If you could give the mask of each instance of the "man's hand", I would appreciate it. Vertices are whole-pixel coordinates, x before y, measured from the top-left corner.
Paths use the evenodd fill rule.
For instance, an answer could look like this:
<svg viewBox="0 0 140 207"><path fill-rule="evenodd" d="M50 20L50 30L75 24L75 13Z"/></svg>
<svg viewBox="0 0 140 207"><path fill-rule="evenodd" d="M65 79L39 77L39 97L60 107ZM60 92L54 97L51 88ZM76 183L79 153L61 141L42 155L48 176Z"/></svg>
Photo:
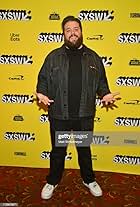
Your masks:
<svg viewBox="0 0 140 207"><path fill-rule="evenodd" d="M110 93L104 96L101 101L104 105L112 104L117 100L121 98L116 98L114 97L120 94L119 92L113 92L115 93Z"/></svg>
<svg viewBox="0 0 140 207"><path fill-rule="evenodd" d="M48 97L40 93L35 92L35 94L37 97L39 101L39 103L43 103L45 105L49 105L55 101L48 98Z"/></svg>

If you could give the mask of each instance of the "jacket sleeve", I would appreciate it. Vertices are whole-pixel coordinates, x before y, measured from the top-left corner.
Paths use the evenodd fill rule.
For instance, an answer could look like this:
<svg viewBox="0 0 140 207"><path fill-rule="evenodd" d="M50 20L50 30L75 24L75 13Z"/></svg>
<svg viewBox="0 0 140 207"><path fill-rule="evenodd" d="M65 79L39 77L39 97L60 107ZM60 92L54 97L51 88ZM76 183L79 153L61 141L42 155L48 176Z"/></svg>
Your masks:
<svg viewBox="0 0 140 207"><path fill-rule="evenodd" d="M102 60L103 59L99 58L99 79L97 91L97 95L100 97L102 97L107 94L111 92L110 91L107 79L105 70L104 66L102 62Z"/></svg>
<svg viewBox="0 0 140 207"><path fill-rule="evenodd" d="M42 94L47 96L48 87L49 81L49 69L48 58L46 57L44 62L39 72L38 77L37 83L36 90L38 93L42 93Z"/></svg>

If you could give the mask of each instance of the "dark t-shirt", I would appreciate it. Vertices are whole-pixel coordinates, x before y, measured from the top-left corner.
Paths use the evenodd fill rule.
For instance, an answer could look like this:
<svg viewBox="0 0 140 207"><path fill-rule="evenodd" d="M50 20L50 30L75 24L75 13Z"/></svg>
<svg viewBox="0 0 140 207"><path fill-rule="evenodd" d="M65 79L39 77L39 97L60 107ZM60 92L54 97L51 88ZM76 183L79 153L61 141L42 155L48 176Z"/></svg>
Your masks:
<svg viewBox="0 0 140 207"><path fill-rule="evenodd" d="M79 118L79 110L81 97L82 83L82 72L81 57L83 52L83 48L79 49L67 49L66 47L66 52L69 58L69 63L68 80L68 105L69 115L69 119L75 119Z"/></svg>

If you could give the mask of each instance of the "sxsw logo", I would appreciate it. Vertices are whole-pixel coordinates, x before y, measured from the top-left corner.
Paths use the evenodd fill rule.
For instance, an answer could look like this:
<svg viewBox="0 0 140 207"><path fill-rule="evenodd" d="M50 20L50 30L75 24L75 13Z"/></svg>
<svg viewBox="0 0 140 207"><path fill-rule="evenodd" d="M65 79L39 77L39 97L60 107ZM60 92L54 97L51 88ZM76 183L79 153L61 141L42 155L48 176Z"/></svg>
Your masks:
<svg viewBox="0 0 140 207"><path fill-rule="evenodd" d="M139 87L140 85L140 77L123 77L121 76L117 78L116 83L118 86L123 86L128 87L126 86L131 87Z"/></svg>
<svg viewBox="0 0 140 207"><path fill-rule="evenodd" d="M34 133L26 132L5 132L4 136L4 140L5 139L8 141L35 141L35 134Z"/></svg>
<svg viewBox="0 0 140 207"><path fill-rule="evenodd" d="M109 144L109 136L105 136L93 135L93 139L92 143L95 144L102 144L100 145L105 144Z"/></svg>
<svg viewBox="0 0 140 207"><path fill-rule="evenodd" d="M9 9L7 10L0 10L0 20L12 20L23 21L27 21L31 20L32 16L31 18L31 11L23 10L12 10L14 9L10 10Z"/></svg>
<svg viewBox="0 0 140 207"><path fill-rule="evenodd" d="M34 100L34 99L33 95L26 95L12 94L4 94L2 97L2 103L18 104L32 104Z"/></svg>
<svg viewBox="0 0 140 207"><path fill-rule="evenodd" d="M41 154L41 158L44 159L50 160L50 156L51 152L49 151L43 151ZM66 160L71 160L72 158L72 153L70 152L66 154L65 159Z"/></svg>
<svg viewBox="0 0 140 207"><path fill-rule="evenodd" d="M49 121L48 116L48 114L42 114L40 117L40 121L41 123L45 123Z"/></svg>
<svg viewBox="0 0 140 207"><path fill-rule="evenodd" d="M112 57L102 56L104 57L101 57L103 64L105 67L110 67L112 64Z"/></svg>
<svg viewBox="0 0 140 207"><path fill-rule="evenodd" d="M140 127L140 118L135 117L137 118L131 117L117 117L115 120L115 125L117 126L132 127Z"/></svg>
<svg viewBox="0 0 140 207"><path fill-rule="evenodd" d="M45 42L46 43L61 42L62 42L64 37L63 38L63 33L40 33L38 37L38 41L41 43Z"/></svg>
<svg viewBox="0 0 140 207"><path fill-rule="evenodd" d="M125 164L136 165L140 165L140 157L136 156L121 155L115 155L113 159L113 163L114 162L118 164Z"/></svg>
<svg viewBox="0 0 140 207"><path fill-rule="evenodd" d="M121 33L118 38L118 42L121 43L140 43L140 33Z"/></svg>
<svg viewBox="0 0 140 207"><path fill-rule="evenodd" d="M114 11L104 10L83 10L79 13L78 17L80 20L81 21L111 21L115 18L114 17L112 14L114 13Z"/></svg>
<svg viewBox="0 0 140 207"><path fill-rule="evenodd" d="M26 64L24 65L28 64L26 65L31 64L33 63L32 58L32 56L24 55L0 55L0 64L22 64L20 65L24 64L22 65Z"/></svg>

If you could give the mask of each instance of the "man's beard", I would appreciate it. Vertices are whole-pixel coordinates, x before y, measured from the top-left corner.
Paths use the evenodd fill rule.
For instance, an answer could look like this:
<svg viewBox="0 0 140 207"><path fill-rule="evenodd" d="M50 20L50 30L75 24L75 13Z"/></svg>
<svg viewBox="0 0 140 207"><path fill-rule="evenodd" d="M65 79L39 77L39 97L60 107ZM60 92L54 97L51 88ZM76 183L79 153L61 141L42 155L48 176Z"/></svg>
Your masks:
<svg viewBox="0 0 140 207"><path fill-rule="evenodd" d="M66 46L71 49L76 49L80 47L83 43L83 36L82 35L74 42L72 42L68 40L64 37L64 42L65 46Z"/></svg>

